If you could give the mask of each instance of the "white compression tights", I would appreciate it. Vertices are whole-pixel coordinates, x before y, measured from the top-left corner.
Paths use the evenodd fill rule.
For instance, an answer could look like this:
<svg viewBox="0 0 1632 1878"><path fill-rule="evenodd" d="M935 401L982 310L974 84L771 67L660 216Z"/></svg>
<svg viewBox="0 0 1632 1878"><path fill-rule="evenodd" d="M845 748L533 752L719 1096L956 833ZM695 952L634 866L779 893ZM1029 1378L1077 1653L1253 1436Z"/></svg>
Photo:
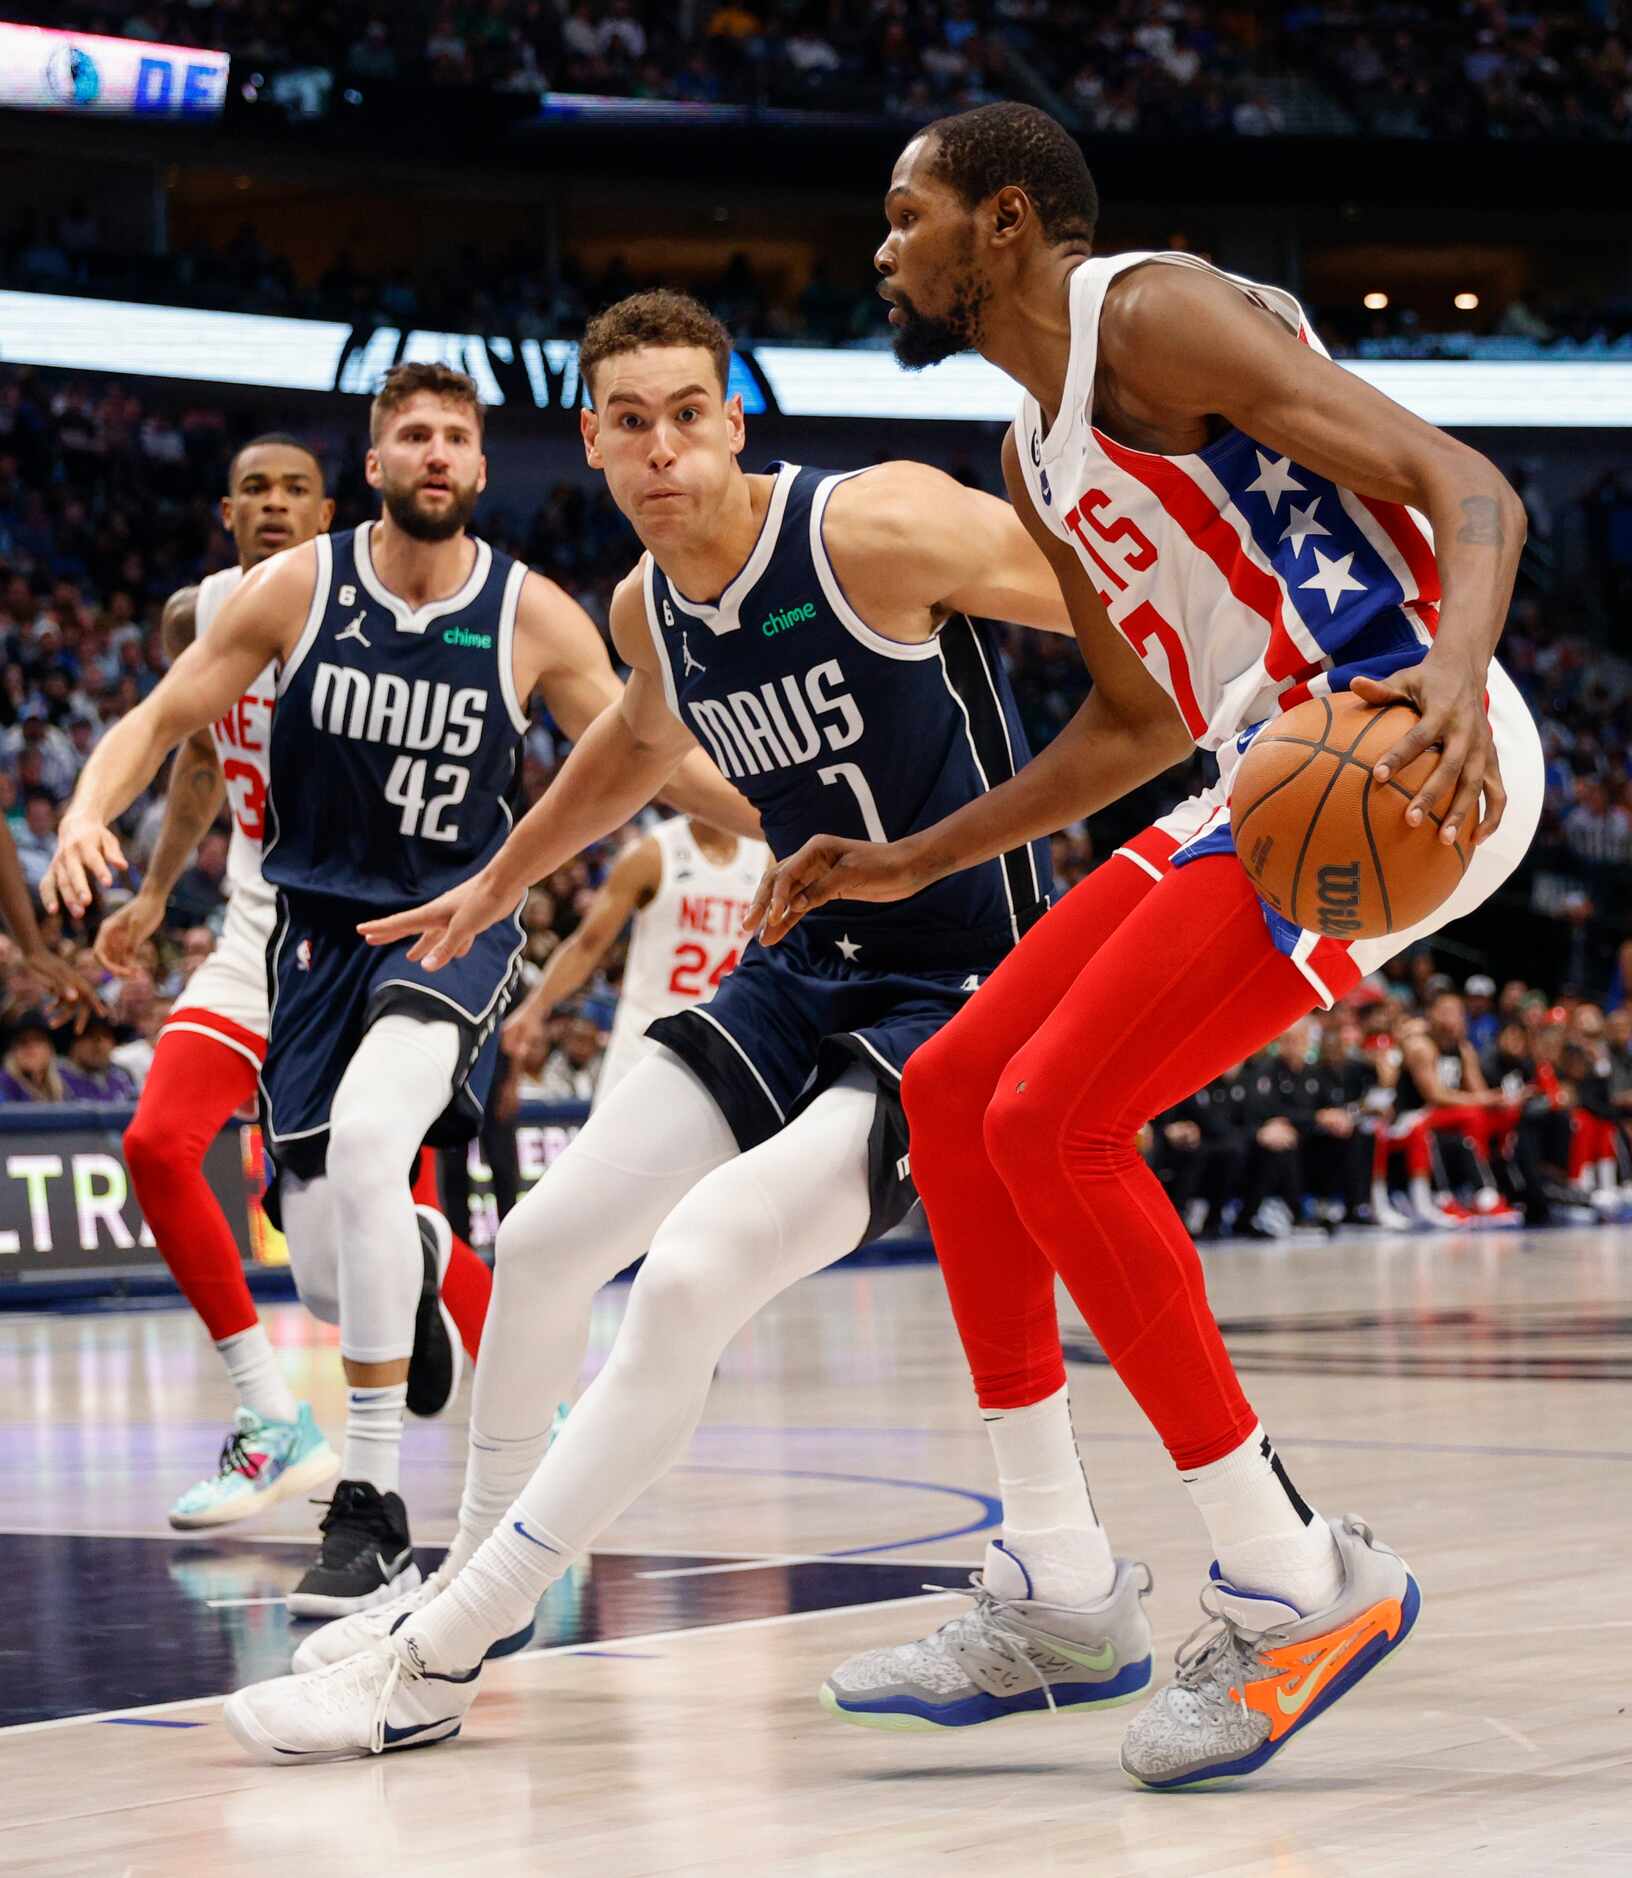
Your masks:
<svg viewBox="0 0 1632 1878"><path fill-rule="evenodd" d="M511 1506L573 1554L583 1549L681 1455L700 1419L717 1362L733 1335L766 1303L799 1279L834 1262L861 1241L869 1214L868 1147L877 1098L873 1079L860 1069L848 1073L776 1137L742 1155L712 1098L676 1059L661 1052L632 1071L501 1229L494 1291L477 1376L466 1489L453 1567L464 1566L442 1617L453 1625L508 1622L508 1605L529 1595L501 1561L496 1580L488 1554L508 1540L528 1565L551 1562L551 1555L510 1538L510 1521L471 1557ZM612 1352L546 1456L543 1452L555 1403L570 1389L584 1352L591 1304L598 1286L649 1247ZM469 1641L454 1634L435 1649L460 1661Z"/></svg>
<svg viewBox="0 0 1632 1878"><path fill-rule="evenodd" d="M452 1023L426 1021L394 1011L370 1026L339 1084L331 1108L326 1174L312 1181L283 1180L281 1198L292 1271L302 1300L319 1319L341 1324L343 1356L357 1362L381 1364L410 1356L424 1268L410 1183L415 1159L427 1131L448 1104L462 1044L460 1030Z"/></svg>

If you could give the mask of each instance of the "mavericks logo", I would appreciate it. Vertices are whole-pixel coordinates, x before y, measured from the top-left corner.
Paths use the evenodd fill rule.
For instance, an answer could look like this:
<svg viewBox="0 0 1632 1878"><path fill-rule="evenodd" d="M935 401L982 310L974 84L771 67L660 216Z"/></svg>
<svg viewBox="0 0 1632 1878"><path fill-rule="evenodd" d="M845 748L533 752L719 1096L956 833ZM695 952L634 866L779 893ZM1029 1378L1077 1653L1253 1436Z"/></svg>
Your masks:
<svg viewBox="0 0 1632 1878"><path fill-rule="evenodd" d="M491 634L479 634L456 625L445 630L442 636L443 642L451 646L486 650L492 648L493 641Z"/></svg>

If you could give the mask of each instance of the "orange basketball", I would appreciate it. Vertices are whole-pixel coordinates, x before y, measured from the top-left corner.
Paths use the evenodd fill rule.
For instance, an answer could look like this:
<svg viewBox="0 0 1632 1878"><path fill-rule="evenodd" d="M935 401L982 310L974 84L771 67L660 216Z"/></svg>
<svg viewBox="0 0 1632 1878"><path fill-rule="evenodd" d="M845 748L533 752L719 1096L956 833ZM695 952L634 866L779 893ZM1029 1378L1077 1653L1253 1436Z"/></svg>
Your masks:
<svg viewBox="0 0 1632 1878"><path fill-rule="evenodd" d="M1444 902L1462 878L1471 852L1465 832L1452 847L1437 840L1437 829L1451 798L1443 798L1419 827L1408 826L1404 811L1440 757L1432 748L1381 784L1372 775L1373 764L1411 725L1415 714L1406 705L1370 706L1347 692L1311 698L1270 722L1253 741L1236 770L1231 791L1231 821L1237 852L1257 890L1268 903L1301 927L1344 939L1372 938L1411 928Z"/></svg>

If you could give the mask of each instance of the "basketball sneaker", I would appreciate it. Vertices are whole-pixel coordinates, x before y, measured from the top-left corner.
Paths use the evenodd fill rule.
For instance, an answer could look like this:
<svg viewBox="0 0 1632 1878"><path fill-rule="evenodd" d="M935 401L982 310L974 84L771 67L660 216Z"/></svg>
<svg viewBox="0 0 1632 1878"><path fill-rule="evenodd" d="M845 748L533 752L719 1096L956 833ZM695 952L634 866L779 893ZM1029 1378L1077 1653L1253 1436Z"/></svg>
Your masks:
<svg viewBox="0 0 1632 1878"><path fill-rule="evenodd" d="M407 1380L406 1408L418 1417L431 1417L442 1413L457 1390L464 1362L464 1350L458 1329L441 1296L442 1281L452 1256L452 1232L448 1220L433 1207L416 1206L424 1266L422 1289Z"/></svg>
<svg viewBox="0 0 1632 1878"><path fill-rule="evenodd" d="M276 1765L365 1757L396 1749L427 1746L456 1736L475 1697L479 1666L455 1675L433 1674L418 1664L405 1640L391 1639L309 1675L287 1676L252 1685L227 1698L222 1717L234 1737L256 1759Z"/></svg>
<svg viewBox="0 0 1632 1878"><path fill-rule="evenodd" d="M1274 1597L1237 1590L1221 1578L1216 1561L1200 1602L1208 1618L1176 1652L1177 1675L1132 1722L1121 1749L1122 1768L1137 1782L1152 1789L1168 1790L1220 1784L1255 1772L1404 1642L1420 1612L1420 1589L1400 1556L1375 1541L1369 1527L1353 1517L1330 1521L1344 1571L1344 1586L1335 1604L1307 1616Z"/></svg>
<svg viewBox="0 0 1632 1878"><path fill-rule="evenodd" d="M1085 1607L1058 1606L1029 1598L1030 1580L1019 1560L998 1541L988 1545L984 1570L970 1575L971 1608L955 1616L927 1638L864 1652L839 1665L821 1689L820 1703L831 1715L852 1724L890 1732L973 1726L1012 1715L1109 1707L1135 1699L1151 1683L1153 1639L1141 1602L1151 1587L1151 1574L1143 1563L1119 1560L1111 1593L1101 1604Z"/></svg>
<svg viewBox="0 0 1632 1878"><path fill-rule="evenodd" d="M323 1541L317 1558L287 1598L292 1616L336 1618L383 1604L420 1583L421 1573L414 1559L403 1502L396 1492L381 1493L367 1481L339 1481L320 1526Z"/></svg>
<svg viewBox="0 0 1632 1878"><path fill-rule="evenodd" d="M194 1530L237 1522L269 1508L287 1496L323 1485L339 1471L340 1461L316 1425L309 1405L302 1403L295 1421L266 1420L247 1407L238 1408L233 1427L221 1449L216 1473L185 1490L169 1509L169 1523L178 1530Z"/></svg>
<svg viewBox="0 0 1632 1878"><path fill-rule="evenodd" d="M448 1583L440 1568L421 1583L386 1602L326 1624L305 1639L293 1653L290 1666L295 1674L308 1674L371 1648L395 1632L407 1618L432 1600ZM533 1639L535 1625L531 1619L524 1628L492 1644L483 1660L492 1660L519 1652Z"/></svg>

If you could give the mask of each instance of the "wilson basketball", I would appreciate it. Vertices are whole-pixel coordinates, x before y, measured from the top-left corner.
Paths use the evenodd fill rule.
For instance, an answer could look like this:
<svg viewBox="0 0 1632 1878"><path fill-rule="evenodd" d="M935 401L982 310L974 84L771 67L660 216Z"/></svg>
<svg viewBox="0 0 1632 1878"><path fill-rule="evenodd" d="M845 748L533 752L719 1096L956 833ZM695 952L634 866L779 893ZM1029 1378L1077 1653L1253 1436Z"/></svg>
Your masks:
<svg viewBox="0 0 1632 1878"><path fill-rule="evenodd" d="M1416 714L1404 705L1372 706L1346 692L1311 698L1267 724L1242 757L1231 788L1231 825L1239 857L1263 899L1301 927L1342 939L1370 938L1408 929L1435 910L1458 885L1472 852L1465 833L1450 847L1436 838L1449 793L1417 828L1406 823L1405 810L1439 758L1431 749L1380 784L1371 773L1377 760L1409 728Z"/></svg>

